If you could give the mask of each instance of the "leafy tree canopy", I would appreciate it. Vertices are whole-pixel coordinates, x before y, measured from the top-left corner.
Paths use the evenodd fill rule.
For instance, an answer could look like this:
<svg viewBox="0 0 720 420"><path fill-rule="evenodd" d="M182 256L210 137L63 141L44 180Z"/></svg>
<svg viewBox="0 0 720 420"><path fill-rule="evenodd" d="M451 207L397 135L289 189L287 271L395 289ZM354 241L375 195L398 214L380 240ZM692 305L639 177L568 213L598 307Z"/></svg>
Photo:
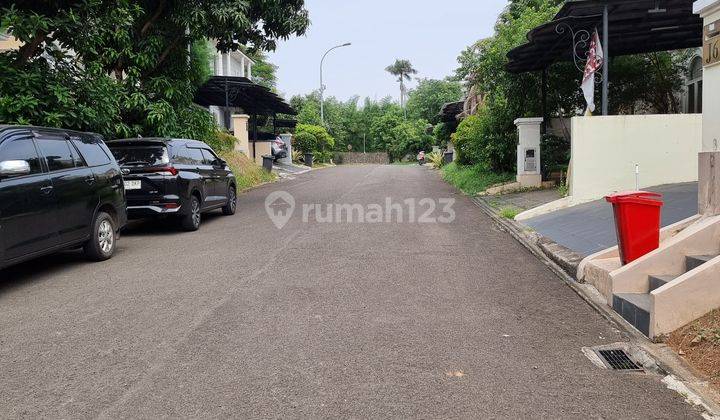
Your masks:
<svg viewBox="0 0 720 420"><path fill-rule="evenodd" d="M542 112L541 97L541 77L539 73L510 74L505 69L508 51L528 41L526 35L533 28L552 19L563 2L559 0L511 0L505 10L498 18L493 36L474 43L460 54L455 79L474 87L485 95L485 108L478 116L479 121L473 121L462 127L464 134L455 137L461 144L459 154L463 162L474 164L480 163L497 171L513 171L515 163L516 128L512 122L519 117L540 116ZM668 52L615 58L610 61L610 113L633 113L641 110L657 112L672 112L678 108L676 101L681 85L685 54ZM550 117L577 115L584 110L585 104L579 87L582 74L573 63L563 62L551 66L548 72L548 112Z"/></svg>
<svg viewBox="0 0 720 420"><path fill-rule="evenodd" d="M443 105L450 102L455 102L462 99L462 87L459 82L452 80L442 80L420 79L417 87L409 93L409 97L407 105L408 113L409 117L416 119L423 119L428 121L432 124L437 124L439 121L439 113Z"/></svg>
<svg viewBox="0 0 720 420"><path fill-rule="evenodd" d="M109 137L144 135L187 136L203 139L213 134L214 126L210 114L192 103L195 90L208 78L210 58L206 40L211 39L220 51L235 50L247 44L252 51L275 49L277 40L304 33L310 22L302 0L143 0L54 0L18 2L0 6L1 25L24 44L19 50L0 54L0 122L58 125L70 128L97 131Z"/></svg>

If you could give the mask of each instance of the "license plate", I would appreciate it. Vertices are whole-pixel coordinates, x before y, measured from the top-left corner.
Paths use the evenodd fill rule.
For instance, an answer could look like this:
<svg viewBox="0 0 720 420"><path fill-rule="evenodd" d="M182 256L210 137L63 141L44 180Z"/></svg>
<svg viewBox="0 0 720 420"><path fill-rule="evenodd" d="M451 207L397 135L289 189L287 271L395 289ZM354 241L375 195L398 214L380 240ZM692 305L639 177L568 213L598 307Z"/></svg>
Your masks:
<svg viewBox="0 0 720 420"><path fill-rule="evenodd" d="M139 180L132 180L128 181L124 181L124 186L125 190L137 190L141 189L141 181Z"/></svg>

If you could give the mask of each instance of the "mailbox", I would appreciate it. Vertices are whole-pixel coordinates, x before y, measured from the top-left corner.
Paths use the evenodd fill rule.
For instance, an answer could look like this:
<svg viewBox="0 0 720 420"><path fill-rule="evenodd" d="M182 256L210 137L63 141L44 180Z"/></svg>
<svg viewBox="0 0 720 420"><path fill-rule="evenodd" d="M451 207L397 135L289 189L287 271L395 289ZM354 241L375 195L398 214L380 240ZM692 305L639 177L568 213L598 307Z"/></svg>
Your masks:
<svg viewBox="0 0 720 420"><path fill-rule="evenodd" d="M525 149L524 168L524 172L533 172L531 173L537 172L537 158L536 160L537 149L533 148Z"/></svg>

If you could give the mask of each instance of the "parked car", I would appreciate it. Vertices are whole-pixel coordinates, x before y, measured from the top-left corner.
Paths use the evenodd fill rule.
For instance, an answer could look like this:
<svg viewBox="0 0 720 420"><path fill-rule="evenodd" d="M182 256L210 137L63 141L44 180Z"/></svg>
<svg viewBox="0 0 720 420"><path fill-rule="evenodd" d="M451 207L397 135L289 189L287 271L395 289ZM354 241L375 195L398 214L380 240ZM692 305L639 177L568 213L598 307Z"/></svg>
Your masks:
<svg viewBox="0 0 720 420"><path fill-rule="evenodd" d="M283 140L278 136L271 144L271 153L275 161L279 159L286 158L287 156L287 146Z"/></svg>
<svg viewBox="0 0 720 420"><path fill-rule="evenodd" d="M20 126L0 126L0 268L63 249L82 247L90 259L100 261L111 258L115 251L119 232L127 222L126 204L121 171L101 137L96 134L49 128Z"/></svg>
<svg viewBox="0 0 720 420"><path fill-rule="evenodd" d="M162 138L141 138L137 139L123 139L108 141L108 146L122 169L128 205L128 216L132 219L165 216L173 216L177 218L182 228L188 231L194 231L200 228L202 213L221 208L224 215L232 215L236 213L237 197L235 177L228 165L205 143L194 140Z"/></svg>

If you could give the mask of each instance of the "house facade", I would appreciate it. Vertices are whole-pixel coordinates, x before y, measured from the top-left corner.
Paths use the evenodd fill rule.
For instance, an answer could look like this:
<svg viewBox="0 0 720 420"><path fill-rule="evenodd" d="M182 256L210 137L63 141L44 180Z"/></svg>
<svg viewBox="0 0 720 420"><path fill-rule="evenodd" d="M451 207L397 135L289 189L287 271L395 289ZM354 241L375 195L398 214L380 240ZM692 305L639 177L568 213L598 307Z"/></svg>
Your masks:
<svg viewBox="0 0 720 420"><path fill-rule="evenodd" d="M252 80L252 67L256 63L241 51L234 51L226 53L219 52L213 45L214 50L214 54L211 60L210 66L213 71L213 76L220 76L243 77ZM232 107L209 106L209 110L213 115L218 126L227 130L232 130L232 115L242 113L243 110Z"/></svg>

